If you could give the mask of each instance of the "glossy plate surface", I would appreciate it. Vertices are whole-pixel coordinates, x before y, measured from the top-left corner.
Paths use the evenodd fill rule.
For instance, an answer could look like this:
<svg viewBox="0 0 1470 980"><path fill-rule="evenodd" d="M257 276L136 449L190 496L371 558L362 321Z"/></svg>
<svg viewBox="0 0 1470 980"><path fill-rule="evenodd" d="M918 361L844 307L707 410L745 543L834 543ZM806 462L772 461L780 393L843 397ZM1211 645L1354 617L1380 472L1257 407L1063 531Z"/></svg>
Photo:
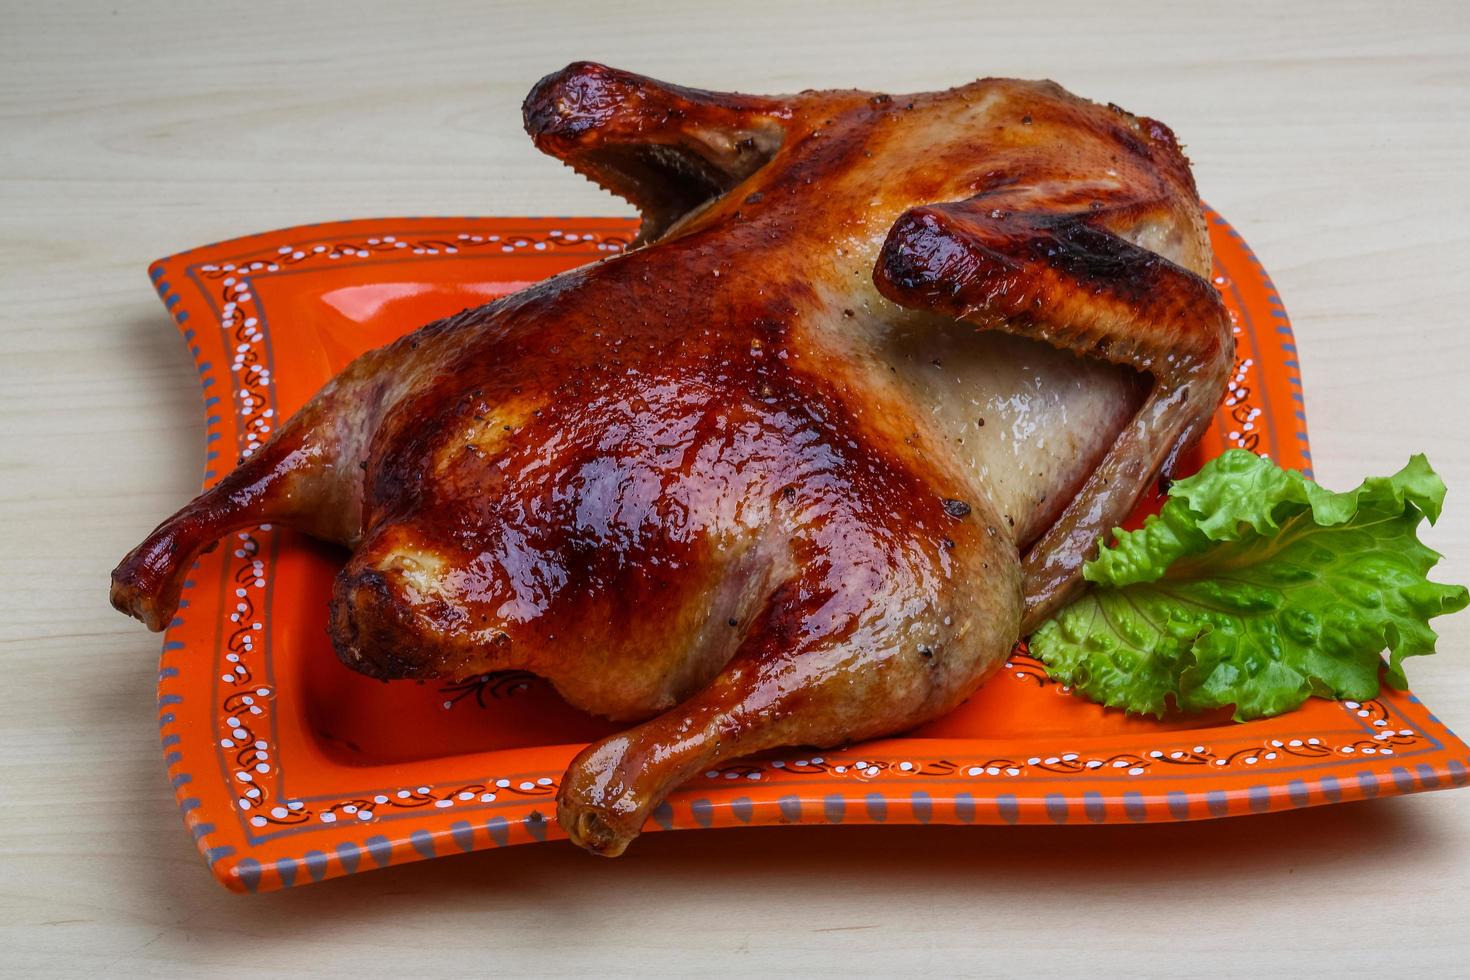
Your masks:
<svg viewBox="0 0 1470 980"><path fill-rule="evenodd" d="M158 700L164 756L187 824L218 880L236 891L269 890L456 852L558 839L553 800L563 768L582 745L614 728L567 707L538 678L515 673L457 685L381 684L340 665L324 632L328 591L343 554L295 533L264 527L234 536L197 562L162 650ZM786 751L714 769L683 788L653 814L648 830L792 823L1095 823L1185 820L1245 814L1465 784L1470 751L1410 693L1388 691L1371 703L1312 701L1286 716L1239 725L1220 715L1152 721L1101 709L1050 683L1041 665L1018 650L1004 670L956 712L907 735L828 752ZM285 229L207 246L154 262L149 275L195 358L204 391L208 487L356 355L424 324L627 247L637 223L625 218L407 218L361 220ZM1230 394L1189 468L1229 447L1242 446L1311 473L1296 350L1285 311L1265 272L1237 233L1210 211L1216 282L1237 326L1238 363Z"/></svg>

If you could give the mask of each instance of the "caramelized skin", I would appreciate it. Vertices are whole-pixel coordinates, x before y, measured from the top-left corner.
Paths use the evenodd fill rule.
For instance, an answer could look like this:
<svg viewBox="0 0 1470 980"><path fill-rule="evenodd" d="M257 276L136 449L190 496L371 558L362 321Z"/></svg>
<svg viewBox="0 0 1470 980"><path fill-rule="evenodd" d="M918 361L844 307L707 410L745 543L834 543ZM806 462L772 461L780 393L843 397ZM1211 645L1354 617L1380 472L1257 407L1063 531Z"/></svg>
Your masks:
<svg viewBox="0 0 1470 980"><path fill-rule="evenodd" d="M855 91L760 99L677 88L594 64L577 64L540 82L526 101L526 126L539 146L643 209L646 246L429 326L353 363L252 458L154 532L114 572L113 603L157 629L169 622L192 557L228 530L271 519L352 547L329 610L334 645L347 665L382 678L460 677L513 667L542 673L575 705L639 725L587 748L572 762L559 791L559 819L575 841L598 853L619 854L670 789L718 761L788 744L832 745L902 730L949 710L982 683L1023 631L1076 587L1082 558L1211 415L1231 356L1228 320L1208 283L1209 253L1191 176L1171 133L1161 125L1074 98L1053 84L988 79L946 92L894 98Z"/></svg>

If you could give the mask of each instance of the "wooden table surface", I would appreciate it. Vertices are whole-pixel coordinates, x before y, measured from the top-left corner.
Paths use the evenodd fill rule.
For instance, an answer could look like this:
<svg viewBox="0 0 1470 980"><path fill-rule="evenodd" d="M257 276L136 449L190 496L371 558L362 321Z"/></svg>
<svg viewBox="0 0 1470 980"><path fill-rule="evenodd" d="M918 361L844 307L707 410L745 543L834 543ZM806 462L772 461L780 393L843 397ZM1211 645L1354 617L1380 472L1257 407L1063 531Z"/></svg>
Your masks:
<svg viewBox="0 0 1470 980"><path fill-rule="evenodd" d="M540 75L586 57L687 84L768 92L847 85L898 91L944 87L982 75L1051 76L1075 91L1168 121L1187 144L1204 195L1245 234L1279 285L1297 328L1318 479L1340 489L1425 450L1452 488L1447 514L1427 539L1446 555L1439 578L1470 582L1469 278L1470 8L1458 3L1185 4L1139 3L884 5L856 0L824 6L747 1L737 5L375 4L3 4L0 50L0 652L0 973L158 976L747 973L861 974L1470 975L1470 791L1451 792L1185 826L1094 828L784 829L649 836L618 862L595 861L568 846L519 848L397 868L283 893L241 899L215 885L184 830L161 766L153 704L158 639L107 606L107 573L119 556L198 487L202 436L195 372L143 274L151 257L261 229L351 215L626 213L626 208L535 151L520 131L519 100ZM1441 621L1442 656L1411 663L1413 685L1450 725L1470 733L1470 614Z"/></svg>

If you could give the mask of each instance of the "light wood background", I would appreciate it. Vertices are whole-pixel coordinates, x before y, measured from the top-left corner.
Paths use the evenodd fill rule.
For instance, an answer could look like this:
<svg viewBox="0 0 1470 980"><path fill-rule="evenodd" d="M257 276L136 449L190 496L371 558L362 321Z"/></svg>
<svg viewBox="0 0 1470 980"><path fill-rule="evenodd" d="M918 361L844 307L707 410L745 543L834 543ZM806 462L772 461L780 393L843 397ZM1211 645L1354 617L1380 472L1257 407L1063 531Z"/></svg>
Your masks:
<svg viewBox="0 0 1470 980"><path fill-rule="evenodd" d="M182 826L162 769L152 702L158 639L107 607L107 572L121 554L198 488L202 436L195 373L143 274L147 260L200 243L290 224L369 214L622 213L626 208L534 151L520 130L519 99L541 74L587 57L692 85L765 91L853 85L898 91L943 87L985 74L1053 77L1077 92L1167 120L1188 145L1204 195L1242 230L1276 279L1297 327L1318 478L1339 489L1426 450L1452 488L1447 515L1427 539L1447 555L1440 578L1470 582L1470 469L1466 385L1470 359L1470 8L1460 3L988 3L682 4L206 4L32 3L0 2L0 842L0 973L158 976L754 973L994 975L1470 975L1470 790L1196 825L1115 828L797 829L649 836L618 862L600 862L564 846L522 848L413 865L274 895L234 898L212 882ZM1442 622L1442 656L1410 664L1415 687L1449 724L1470 734L1470 614Z"/></svg>

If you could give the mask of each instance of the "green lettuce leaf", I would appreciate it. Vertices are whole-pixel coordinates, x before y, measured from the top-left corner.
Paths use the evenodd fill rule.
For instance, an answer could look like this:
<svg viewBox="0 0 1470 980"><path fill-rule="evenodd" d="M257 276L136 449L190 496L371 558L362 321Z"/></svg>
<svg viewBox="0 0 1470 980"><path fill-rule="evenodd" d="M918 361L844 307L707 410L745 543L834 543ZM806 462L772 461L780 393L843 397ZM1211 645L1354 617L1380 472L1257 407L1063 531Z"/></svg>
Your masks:
<svg viewBox="0 0 1470 980"><path fill-rule="evenodd" d="M1425 577L1440 557L1416 538L1420 520L1438 518L1446 487L1421 455L1392 477L1368 479L1352 492L1334 493L1253 453L1233 449L1207 464L1194 476L1175 482L1160 512L1134 532L1115 531L1116 542L1083 567L1091 589L1036 630L1029 645L1054 677L1095 702L1161 716L1169 707L1197 711L1233 706L1236 720L1280 714L1314 696L1366 700L1378 695L1382 650L1390 651L1386 677L1395 687L1404 687L1403 658L1434 652L1436 637L1427 620L1465 608L1470 599L1464 587L1432 583Z"/></svg>

